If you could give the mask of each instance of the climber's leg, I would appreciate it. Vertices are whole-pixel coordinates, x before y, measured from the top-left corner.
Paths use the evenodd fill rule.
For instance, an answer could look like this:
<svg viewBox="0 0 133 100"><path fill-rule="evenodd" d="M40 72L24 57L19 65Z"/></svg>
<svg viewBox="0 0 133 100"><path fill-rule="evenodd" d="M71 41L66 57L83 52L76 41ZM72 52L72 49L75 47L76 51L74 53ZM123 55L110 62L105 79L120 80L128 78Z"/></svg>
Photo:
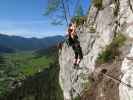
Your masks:
<svg viewBox="0 0 133 100"><path fill-rule="evenodd" d="M78 45L77 49L78 57L77 64L78 66L80 62L83 58L82 49L80 46L81 45Z"/></svg>
<svg viewBox="0 0 133 100"><path fill-rule="evenodd" d="M80 47L80 43L77 39L73 41L72 45L73 51L74 49L75 56L74 65L79 65L79 64L81 60L82 58L83 60L82 48Z"/></svg>
<svg viewBox="0 0 133 100"><path fill-rule="evenodd" d="M74 63L72 64L76 65L77 63L78 57L78 53L74 51L75 55Z"/></svg>
<svg viewBox="0 0 133 100"><path fill-rule="evenodd" d="M79 47L79 59L83 59L83 56L82 49L83 48Z"/></svg>
<svg viewBox="0 0 133 100"><path fill-rule="evenodd" d="M73 64L76 65L78 57L78 52L76 50L76 45L74 43L72 46L74 52L74 56L75 55Z"/></svg>

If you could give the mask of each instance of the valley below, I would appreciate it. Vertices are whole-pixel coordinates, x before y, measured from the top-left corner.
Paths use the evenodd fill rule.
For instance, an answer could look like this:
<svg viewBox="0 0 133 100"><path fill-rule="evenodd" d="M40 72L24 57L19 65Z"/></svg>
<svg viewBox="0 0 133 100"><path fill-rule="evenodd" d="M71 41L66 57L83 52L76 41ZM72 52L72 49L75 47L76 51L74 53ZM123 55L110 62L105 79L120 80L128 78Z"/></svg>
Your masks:
<svg viewBox="0 0 133 100"><path fill-rule="evenodd" d="M25 50L21 49L19 51L17 48L17 45L15 49L18 51L9 52L12 50L6 47L9 47L2 44L4 46L4 50L2 47L0 50L0 100L63 100L62 90L61 89L59 83L59 74L58 55L57 42L53 42L53 46L49 45L48 48L42 47L36 49L30 48L31 50ZM58 39L55 41L60 41L63 39ZM12 46L9 48L13 48ZM24 46L23 44L22 47Z"/></svg>

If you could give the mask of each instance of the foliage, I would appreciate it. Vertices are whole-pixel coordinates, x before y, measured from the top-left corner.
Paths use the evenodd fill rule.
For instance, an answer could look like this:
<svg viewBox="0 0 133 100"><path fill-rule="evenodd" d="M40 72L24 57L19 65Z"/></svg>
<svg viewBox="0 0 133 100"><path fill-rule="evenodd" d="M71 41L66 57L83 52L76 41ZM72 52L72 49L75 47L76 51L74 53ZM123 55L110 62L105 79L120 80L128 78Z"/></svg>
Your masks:
<svg viewBox="0 0 133 100"><path fill-rule="evenodd" d="M44 48L40 49L39 48L36 52L35 50L36 57L47 56L47 57L50 56L56 56L56 55L58 51L57 46L53 46L47 49L42 49Z"/></svg>
<svg viewBox="0 0 133 100"><path fill-rule="evenodd" d="M71 20L71 17L76 16L74 15L79 16L83 16L84 14L84 10L82 6L82 0L78 1L80 0L48 0L48 5L47 7L44 15L46 16L50 16L53 20L52 24L55 25L62 25L64 21L64 19L67 20L65 19L69 20L70 17ZM75 7L71 7L71 6L75 5L73 4L76 4ZM69 17L69 18L65 18L68 17ZM64 7L63 5L64 3ZM71 10L72 9L74 10Z"/></svg>
<svg viewBox="0 0 133 100"><path fill-rule="evenodd" d="M4 55L0 55L0 97L2 95L6 95L6 94L8 91L8 86L11 80L15 80L14 79L13 77L17 75L19 73L15 73L17 72L17 68L16 70L15 67L11 64L13 63L10 63Z"/></svg>
<svg viewBox="0 0 133 100"><path fill-rule="evenodd" d="M65 10L67 9L64 9L63 4L64 3L65 4L64 0L48 0L48 4L46 5L48 5L45 10L44 15L46 16L50 16L53 21L52 20L52 25L62 25L63 20L65 19L65 15L66 11ZM71 0L67 0L67 2L65 3L67 3Z"/></svg>
<svg viewBox="0 0 133 100"><path fill-rule="evenodd" d="M96 8L101 9L102 9L103 5L102 4L103 0L93 0L93 3Z"/></svg>
<svg viewBox="0 0 133 100"><path fill-rule="evenodd" d="M73 100L81 100L81 98L82 97L78 96Z"/></svg>
<svg viewBox="0 0 133 100"><path fill-rule="evenodd" d="M50 62L51 64L52 60L50 56L49 57L48 59L45 55L44 57L44 55L36 58L36 55L33 53L18 53L10 55L9 56L9 60L18 68L15 68L21 70L21 73L25 76L30 76L34 75L34 74L39 72L45 68L47 68ZM17 77L20 78L21 78L22 75L21 75L19 76Z"/></svg>
<svg viewBox="0 0 133 100"><path fill-rule="evenodd" d="M1 54L0 57L0 69L5 63L5 59Z"/></svg>
<svg viewBox="0 0 133 100"><path fill-rule="evenodd" d="M117 34L117 35L113 40L111 44L107 46L105 50L100 54L99 55L98 59L97 60L97 64L100 64L105 63L111 61L113 61L115 58L120 56L121 52L119 50L120 47L123 46L126 40L126 37L120 33Z"/></svg>
<svg viewBox="0 0 133 100"><path fill-rule="evenodd" d="M51 63L48 68L44 69L42 72L38 73L35 74L35 75L28 77L22 82L22 86L18 88L16 88L8 95L3 99L1 100L64 100L63 95L63 93L60 87L59 82L59 70L60 72L58 62L54 61L56 62Z"/></svg>
<svg viewBox="0 0 133 100"><path fill-rule="evenodd" d="M48 0L48 4L47 9L44 15L48 15L56 11L58 8L61 2L61 0Z"/></svg>
<svg viewBox="0 0 133 100"><path fill-rule="evenodd" d="M47 54L47 56L45 56L45 53L43 56L37 57L36 56L33 52L21 52L23 53L18 52L20 53L16 53L10 54L0 55L0 96L5 95L6 95L9 90L11 90L12 85L10 84L15 81L23 80L27 77L35 75L37 73L41 72L45 69L49 67L49 64L54 62L55 60L55 59L51 54Z"/></svg>
<svg viewBox="0 0 133 100"><path fill-rule="evenodd" d="M84 16L84 11L82 5L80 5L77 9L76 16Z"/></svg>
<svg viewBox="0 0 133 100"><path fill-rule="evenodd" d="M84 24L87 19L86 15L85 17L84 14L84 13L82 5L80 5L77 9L76 16L75 16L70 20L76 22L76 25L79 26Z"/></svg>
<svg viewBox="0 0 133 100"><path fill-rule="evenodd" d="M84 24L87 19L86 16L76 16L72 18L72 21L76 22L76 25L79 26Z"/></svg>

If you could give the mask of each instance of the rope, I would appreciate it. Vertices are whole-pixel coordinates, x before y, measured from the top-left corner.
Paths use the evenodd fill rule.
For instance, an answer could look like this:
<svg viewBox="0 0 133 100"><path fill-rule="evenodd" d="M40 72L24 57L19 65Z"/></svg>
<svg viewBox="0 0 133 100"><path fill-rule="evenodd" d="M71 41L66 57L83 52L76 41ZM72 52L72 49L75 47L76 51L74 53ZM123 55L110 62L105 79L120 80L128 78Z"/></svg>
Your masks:
<svg viewBox="0 0 133 100"><path fill-rule="evenodd" d="M133 88L130 84L126 84L126 83L112 76L106 74L102 72L100 72L104 75L103 76L114 81L115 82L116 82L128 87L129 88Z"/></svg>
<svg viewBox="0 0 133 100"><path fill-rule="evenodd" d="M112 76L106 74L106 71L104 72L101 71L101 72L104 76L105 77L106 77L114 81L122 84L128 87L133 89L133 86L129 85L131 84L126 84L126 83ZM129 60L133 60L133 57L125 57ZM118 76L122 75L122 73L118 74L120 75L116 75ZM131 65L131 67L132 67L132 66ZM112 72L111 71L111 73L112 73Z"/></svg>

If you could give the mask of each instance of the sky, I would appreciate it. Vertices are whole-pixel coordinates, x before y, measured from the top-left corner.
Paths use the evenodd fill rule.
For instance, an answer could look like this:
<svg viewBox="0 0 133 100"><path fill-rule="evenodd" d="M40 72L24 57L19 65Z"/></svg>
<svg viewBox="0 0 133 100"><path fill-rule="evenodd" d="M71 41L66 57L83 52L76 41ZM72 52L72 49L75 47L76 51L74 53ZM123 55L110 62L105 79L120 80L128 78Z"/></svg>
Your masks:
<svg viewBox="0 0 133 100"><path fill-rule="evenodd" d="M66 24L55 26L51 24L52 19L48 16L44 16L43 14L45 11L47 4L47 0L0 0L0 33L10 35L14 35L26 37L36 37L40 38L50 36L58 35L62 35L66 34ZM90 2L89 0L84 0L84 1L83 5L87 12Z"/></svg>

